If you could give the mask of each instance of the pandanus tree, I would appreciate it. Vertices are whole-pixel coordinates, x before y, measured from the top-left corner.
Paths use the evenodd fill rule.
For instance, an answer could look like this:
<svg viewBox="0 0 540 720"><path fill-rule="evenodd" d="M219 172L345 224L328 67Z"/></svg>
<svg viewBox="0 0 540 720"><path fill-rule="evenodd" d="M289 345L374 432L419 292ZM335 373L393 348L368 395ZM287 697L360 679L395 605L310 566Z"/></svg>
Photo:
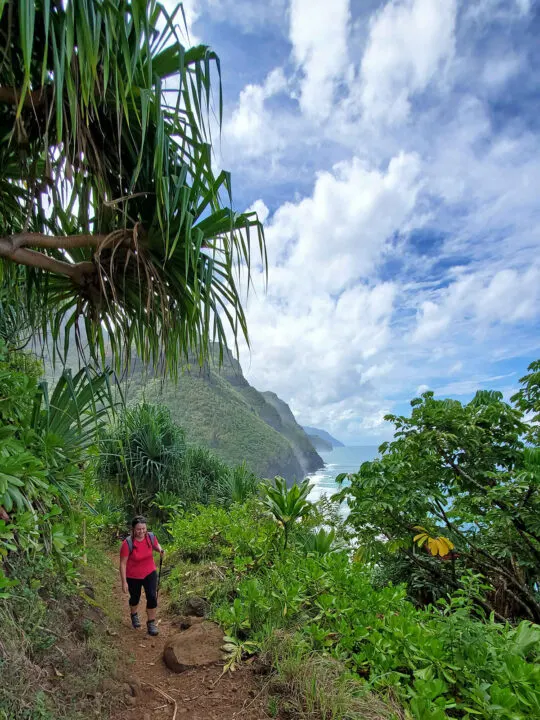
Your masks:
<svg viewBox="0 0 540 720"><path fill-rule="evenodd" d="M224 346L228 325L234 337L248 334L237 279L243 269L249 278L254 244L265 267L265 248L262 228L255 214L233 212L229 173L213 171L210 112L214 109L218 131L222 112L219 58L206 46L187 48L183 45L181 5L172 15L156 0L0 0L0 279L12 298L28 310L30 320L52 341L57 353L64 354L73 335L95 361L110 355L118 367L136 353L145 363L162 364L172 372L186 352L195 352L202 361L212 340Z"/></svg>
<svg viewBox="0 0 540 720"><path fill-rule="evenodd" d="M273 485L267 484L261 485L264 504L278 522L284 527L284 551L287 548L290 532L295 522L309 513L313 504L307 499L312 487L307 478L299 484L295 482L289 489L284 478L276 475Z"/></svg>

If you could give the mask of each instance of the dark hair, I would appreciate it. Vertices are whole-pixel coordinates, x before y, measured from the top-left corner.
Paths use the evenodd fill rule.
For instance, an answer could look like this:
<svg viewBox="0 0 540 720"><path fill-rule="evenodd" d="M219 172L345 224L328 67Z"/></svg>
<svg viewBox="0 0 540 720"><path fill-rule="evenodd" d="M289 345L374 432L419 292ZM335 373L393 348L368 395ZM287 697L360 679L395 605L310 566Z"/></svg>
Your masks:
<svg viewBox="0 0 540 720"><path fill-rule="evenodd" d="M137 516L132 519L131 524L132 529L134 529L137 524L147 524L147 519L143 516Z"/></svg>

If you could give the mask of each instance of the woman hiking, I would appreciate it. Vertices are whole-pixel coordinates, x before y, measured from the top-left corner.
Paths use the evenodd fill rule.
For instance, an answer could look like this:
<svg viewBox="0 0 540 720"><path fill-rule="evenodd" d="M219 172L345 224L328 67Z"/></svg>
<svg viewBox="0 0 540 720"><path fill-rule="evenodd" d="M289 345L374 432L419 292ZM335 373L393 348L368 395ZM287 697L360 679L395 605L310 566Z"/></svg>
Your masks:
<svg viewBox="0 0 540 720"><path fill-rule="evenodd" d="M163 555L164 551L161 547L155 535L147 531L147 522L144 516L136 516L131 523L131 535L122 543L120 551L120 574L123 592L128 593L132 627L136 629L142 627L138 615L138 606L141 594L141 587L145 589L147 616L147 631L149 635L154 636L158 635L159 631L156 624L157 594L158 575L152 552L156 551Z"/></svg>

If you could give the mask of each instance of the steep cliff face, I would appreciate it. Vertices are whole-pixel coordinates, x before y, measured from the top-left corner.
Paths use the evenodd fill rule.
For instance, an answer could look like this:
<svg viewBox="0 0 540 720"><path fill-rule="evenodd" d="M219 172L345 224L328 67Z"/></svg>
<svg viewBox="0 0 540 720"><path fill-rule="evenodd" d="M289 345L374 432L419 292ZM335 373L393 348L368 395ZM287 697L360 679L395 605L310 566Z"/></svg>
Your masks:
<svg viewBox="0 0 540 720"><path fill-rule="evenodd" d="M279 416L281 421L281 427L280 432L288 438L295 449L298 459L302 466L306 468L306 472L310 473L322 467L324 463L322 459L318 454L306 433L296 420L288 405L273 392L268 391L261 393L269 405L275 409Z"/></svg>
<svg viewBox="0 0 540 720"><path fill-rule="evenodd" d="M313 445L318 452L331 452L333 449L333 445L328 441L324 439L320 436L316 434L307 433L310 440Z"/></svg>
<svg viewBox="0 0 540 720"><path fill-rule="evenodd" d="M323 462L286 404L273 393L261 393L247 382L237 361L228 357L219 369L215 363L209 363L201 369L193 366L180 375L177 383L147 377L143 380L134 375L127 395L130 400L143 399L168 406L174 419L185 429L187 441L208 446L225 461L233 465L246 461L249 467L261 477L284 476L289 482L303 479L306 475L323 466Z"/></svg>
<svg viewBox="0 0 540 720"><path fill-rule="evenodd" d="M260 477L284 476L288 481L299 480L324 465L303 429L299 426L288 406L273 393L262 393L248 383L237 360L227 353L220 367L216 348L209 362L201 369L195 361L179 374L177 382L156 377L151 370L144 368L138 359L134 358L129 372L122 379L122 390L128 403L140 401L163 404L170 408L173 419L184 428L188 442L208 447L226 462L235 465L245 462ZM79 363L76 353L67 366L77 370ZM50 363L46 363L49 377L53 377L55 373Z"/></svg>
<svg viewBox="0 0 540 720"><path fill-rule="evenodd" d="M308 435L320 438L323 441L329 444L331 449L335 447L344 447L343 443L335 438L331 435L325 430L313 427L307 426L303 426L303 428Z"/></svg>

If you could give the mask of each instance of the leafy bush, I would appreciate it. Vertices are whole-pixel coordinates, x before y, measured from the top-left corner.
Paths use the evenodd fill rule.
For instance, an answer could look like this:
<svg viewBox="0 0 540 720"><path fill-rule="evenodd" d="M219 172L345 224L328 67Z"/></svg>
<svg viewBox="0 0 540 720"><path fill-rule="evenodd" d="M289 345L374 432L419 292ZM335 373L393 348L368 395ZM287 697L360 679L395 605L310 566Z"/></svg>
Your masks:
<svg viewBox="0 0 540 720"><path fill-rule="evenodd" d="M125 500L129 502L133 514L143 512L155 495L161 491L181 491L183 461L186 450L183 431L171 421L169 410L165 408L144 403L130 408L125 408L118 415L114 422L101 436L99 447L99 462L97 468L98 478L106 485L118 485Z"/></svg>
<svg viewBox="0 0 540 720"><path fill-rule="evenodd" d="M99 461L97 470L99 479L106 492L117 490L128 516L138 513L153 514L159 521L166 522L180 512L182 508L214 502L226 505L244 500L256 491L259 482L244 464L232 469L206 448L186 445L184 430L174 423L167 407L143 403L121 411L111 426L101 436Z"/></svg>
<svg viewBox="0 0 540 720"><path fill-rule="evenodd" d="M461 588L436 604L420 609L408 601L405 585L377 587L372 584L372 571L367 564L351 561L349 551L306 552L304 533L295 530L311 524L313 507L291 534L287 552L282 551L277 525L254 499L250 504L230 508L200 507L197 514L180 519L170 525L175 547L182 559L201 561L216 571L202 573L197 580L207 580L206 588L197 590L213 600L212 611L229 635L265 646L277 632L290 636L296 654L315 663L336 662L340 677L334 678L332 694L351 677L357 694L374 690L384 699L396 697L417 720L445 720L450 717L465 718L480 717L513 720L540 717L540 627L524 621L517 627L498 623L492 617L480 617L475 599L487 590L481 576L469 572L462 577ZM185 566L174 578L174 584L186 583L198 569ZM336 702L335 712L326 706L326 717L343 718L354 717ZM322 714L323 701L310 696Z"/></svg>
<svg viewBox="0 0 540 720"><path fill-rule="evenodd" d="M95 375L85 368L73 376L69 370L64 371L50 392L46 382L37 383L42 367L33 356L10 351L0 342L0 394L3 400L0 406L0 560L5 559L8 553L24 552L28 557L36 557L42 553L53 553L68 560L73 556L73 539L77 529L75 514L84 490L87 463L95 430L103 423L109 398L107 375ZM0 593L7 595L15 581L6 579L0 566ZM4 571L10 566L4 561Z"/></svg>
<svg viewBox="0 0 540 720"><path fill-rule="evenodd" d="M197 562L216 558L225 559L241 564L241 558L252 560L265 556L269 549L277 546L278 528L255 498L245 503L234 505L228 509L215 505L204 506L200 505L173 520L168 526L172 537L171 549L180 558Z"/></svg>
<svg viewBox="0 0 540 720"><path fill-rule="evenodd" d="M519 408L504 402L500 393L481 391L466 406L455 400L437 400L430 391L413 401L410 417L387 416L397 426L394 440L381 446L382 458L362 464L358 472L348 475L350 483L339 495L350 507L349 523L353 526L364 558L373 560L380 566L391 565L394 571L401 567L400 579L408 582L409 594L421 603L437 600L438 595L460 589L467 570L483 574L493 588L477 598L484 611L495 612L500 620L522 618L540 622L540 598L538 592L540 571L540 448L524 445L523 439L530 431L522 409L534 410L534 385L540 375L534 373L527 379L527 393ZM397 553L400 557L399 565L394 559Z"/></svg>
<svg viewBox="0 0 540 720"><path fill-rule="evenodd" d="M306 478L299 486L296 482L288 489L285 481L283 477L276 476L274 480L273 484L263 484L261 487L265 505L284 529L284 550L286 550L291 529L296 521L308 514L311 504L306 500L312 487Z"/></svg>
<svg viewBox="0 0 540 720"><path fill-rule="evenodd" d="M226 505L243 502L256 493L259 486L259 480L255 474L249 470L245 461L234 468L230 468L228 472L222 476L218 484L217 495L219 502Z"/></svg>

